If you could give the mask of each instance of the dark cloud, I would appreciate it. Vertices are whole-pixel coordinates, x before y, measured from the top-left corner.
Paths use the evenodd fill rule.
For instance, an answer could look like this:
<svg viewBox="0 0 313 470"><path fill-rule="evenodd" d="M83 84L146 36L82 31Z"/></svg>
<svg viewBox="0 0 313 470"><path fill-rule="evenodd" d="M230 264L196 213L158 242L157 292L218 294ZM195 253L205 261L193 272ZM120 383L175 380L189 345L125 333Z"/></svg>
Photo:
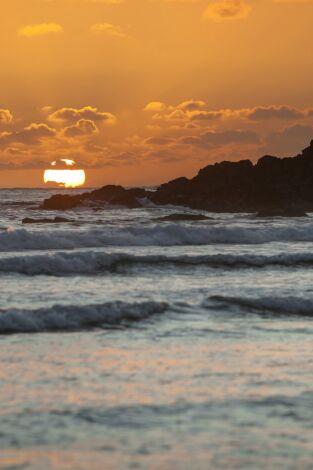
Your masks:
<svg viewBox="0 0 313 470"><path fill-rule="evenodd" d="M43 123L32 123L32 124L20 131L16 131L11 133L4 133L0 135L0 145L6 145L12 143L20 143L26 145L37 145L41 143L45 138L51 138L56 136L56 130Z"/></svg>
<svg viewBox="0 0 313 470"><path fill-rule="evenodd" d="M204 147L209 147L218 146L237 143L240 144L256 144L260 143L260 138L256 132L245 130L230 130L228 131L208 131L204 133L199 136L189 136L181 138L180 141L181 143L189 145L196 145Z"/></svg>
<svg viewBox="0 0 313 470"><path fill-rule="evenodd" d="M286 128L281 131L269 134L266 141L265 153L275 154L279 156L292 156L296 154L300 149L304 148L311 139L313 139L313 127L309 125L296 124Z"/></svg>
<svg viewBox="0 0 313 470"><path fill-rule="evenodd" d="M307 112L304 110L300 110L289 106L284 105L280 106L275 106L261 107L263 106L256 107L247 112L247 118L249 119L258 121L259 120L276 119L289 120L301 118L306 116Z"/></svg>

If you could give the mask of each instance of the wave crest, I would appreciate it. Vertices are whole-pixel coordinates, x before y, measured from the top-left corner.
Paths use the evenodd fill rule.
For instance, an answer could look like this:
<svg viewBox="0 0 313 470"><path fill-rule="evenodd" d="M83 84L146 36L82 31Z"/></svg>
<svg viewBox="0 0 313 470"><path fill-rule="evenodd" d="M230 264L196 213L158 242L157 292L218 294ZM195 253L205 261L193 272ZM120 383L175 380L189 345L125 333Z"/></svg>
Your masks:
<svg viewBox="0 0 313 470"><path fill-rule="evenodd" d="M313 267L313 253L284 253L270 256L247 254L242 255L224 254L200 255L179 255L175 256L159 255L134 255L122 252L112 253L93 251L86 251L78 252L58 252L51 254L26 255L0 258L0 273L15 273L29 275L51 275L58 276L75 274L88 275L114 271L120 268L131 267L137 265L164 266L173 264L178 268L182 266L204 266L213 268L244 269L248 268L285 267Z"/></svg>
<svg viewBox="0 0 313 470"><path fill-rule="evenodd" d="M257 225L248 227L231 225L227 226L212 224L195 226L179 224L164 224L149 226L107 227L82 231L78 230L40 230L33 231L25 229L9 230L0 233L0 251L26 250L66 249L114 246L168 246L191 245L222 244L261 244L274 241L287 242L308 241L313 242L313 223L309 222L304 224L275 226L271 225Z"/></svg>
<svg viewBox="0 0 313 470"><path fill-rule="evenodd" d="M258 297L245 297L225 296L215 295L217 296L212 296L205 302L205 306L211 309L217 308L232 308L236 307L245 313L254 312L268 314L295 315L304 316L313 316L313 299L292 296L280 297L280 298L272 296Z"/></svg>
<svg viewBox="0 0 313 470"><path fill-rule="evenodd" d="M0 311L0 334L27 333L52 332L61 331L77 331L94 328L108 326L120 325L124 322L133 322L146 319L155 314L160 314L165 312L168 308L168 304L164 302L159 302L149 301L138 303L128 303L117 301L100 304L88 305L55 305L49 308L41 308L36 310L18 309L10 309Z"/></svg>

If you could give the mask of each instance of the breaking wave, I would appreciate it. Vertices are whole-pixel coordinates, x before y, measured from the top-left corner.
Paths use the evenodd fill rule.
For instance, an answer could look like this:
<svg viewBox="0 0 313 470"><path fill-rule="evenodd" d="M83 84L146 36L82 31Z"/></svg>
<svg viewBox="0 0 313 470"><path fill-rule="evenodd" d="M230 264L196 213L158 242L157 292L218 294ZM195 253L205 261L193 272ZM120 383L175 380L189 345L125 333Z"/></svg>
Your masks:
<svg viewBox="0 0 313 470"><path fill-rule="evenodd" d="M148 301L139 303L128 303L118 301L92 305L72 305L66 306L58 305L48 308L41 308L36 310L16 309L0 310L0 334L27 333L53 332L60 331L78 331L88 329L121 325L126 322L133 322L146 319L155 314L160 314L165 312L168 307L168 303Z"/></svg>
<svg viewBox="0 0 313 470"><path fill-rule="evenodd" d="M129 253L110 253L94 251L84 251L80 252L58 252L51 254L25 255L19 256L0 258L0 273L15 273L29 275L51 275L58 276L76 274L87 275L98 274L106 272L113 272L121 267L125 268L137 265L145 265L158 266L174 265L178 268L181 266L205 266L213 268L243 269L247 268L286 267L313 267L313 253L284 253L270 256L245 254L245 255L224 254L204 255L196 255L192 256L184 255L173 256L161 255L133 255Z"/></svg>
<svg viewBox="0 0 313 470"><path fill-rule="evenodd" d="M9 230L0 233L0 251L6 251L21 250L70 249L88 247L123 246L158 246L201 245L222 243L227 244L261 244L276 241L284 242L313 241L313 223L309 222L304 224L275 226L271 225L243 226L224 226L211 224L207 225L195 226L177 224L125 227L104 227L100 229L92 229L87 231L71 230L51 230L33 231L25 229Z"/></svg>
<svg viewBox="0 0 313 470"><path fill-rule="evenodd" d="M291 296L281 297L279 298L274 296L258 297L244 297L222 296L216 295L218 296L212 296L206 301L205 306L211 309L215 307L222 308L237 308L246 313L254 313L252 312L268 314L295 315L304 316L313 316L313 299Z"/></svg>

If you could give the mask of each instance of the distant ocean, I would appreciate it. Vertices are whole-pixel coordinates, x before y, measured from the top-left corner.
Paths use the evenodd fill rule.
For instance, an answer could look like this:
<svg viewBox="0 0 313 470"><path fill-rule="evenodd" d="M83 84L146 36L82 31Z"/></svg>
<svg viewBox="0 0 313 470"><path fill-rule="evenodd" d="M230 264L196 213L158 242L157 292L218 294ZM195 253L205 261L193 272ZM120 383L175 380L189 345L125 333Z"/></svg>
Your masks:
<svg viewBox="0 0 313 470"><path fill-rule="evenodd" d="M147 469L152 470L313 469L313 215L297 219L261 219L247 214L208 214L212 219L194 222L160 222L158 217L190 210L174 207L147 207L143 209L103 208L84 208L62 213L42 211L38 208L43 199L61 190L33 190L0 190L0 469L62 470ZM22 218L50 218L65 216L69 222L54 224L22 224Z"/></svg>

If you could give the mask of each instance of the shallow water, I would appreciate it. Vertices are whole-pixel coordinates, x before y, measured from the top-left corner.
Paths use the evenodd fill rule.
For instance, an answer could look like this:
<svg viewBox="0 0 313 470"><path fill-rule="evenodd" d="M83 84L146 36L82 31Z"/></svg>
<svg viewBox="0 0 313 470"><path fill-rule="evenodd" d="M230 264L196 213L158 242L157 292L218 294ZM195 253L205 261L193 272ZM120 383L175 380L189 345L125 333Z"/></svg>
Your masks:
<svg viewBox="0 0 313 470"><path fill-rule="evenodd" d="M312 356L313 310L313 215L303 219L257 219L250 215L208 214L213 220L175 223L157 222L157 218L183 209L153 207L135 210L86 208L66 212L69 223L22 225L23 217L54 217L58 213L41 211L37 205L53 190L1 190L0 273L0 468L13 469L191 469L311 469L313 460L313 360Z"/></svg>

